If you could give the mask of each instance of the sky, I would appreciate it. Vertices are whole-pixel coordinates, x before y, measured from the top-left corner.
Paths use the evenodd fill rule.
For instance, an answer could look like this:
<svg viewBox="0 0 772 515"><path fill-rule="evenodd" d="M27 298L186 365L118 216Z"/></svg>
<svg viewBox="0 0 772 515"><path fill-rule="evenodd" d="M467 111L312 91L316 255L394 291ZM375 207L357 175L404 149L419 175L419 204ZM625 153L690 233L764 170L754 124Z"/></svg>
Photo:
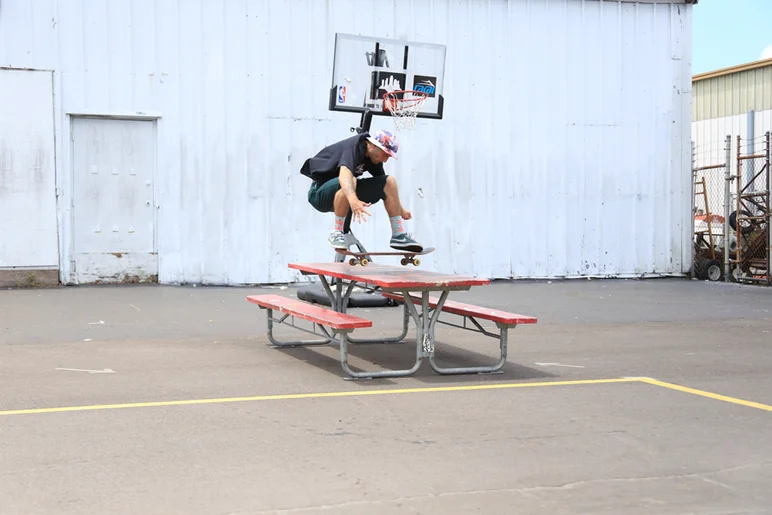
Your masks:
<svg viewBox="0 0 772 515"><path fill-rule="evenodd" d="M772 58L772 0L700 0L693 8L693 75L767 58Z"/></svg>

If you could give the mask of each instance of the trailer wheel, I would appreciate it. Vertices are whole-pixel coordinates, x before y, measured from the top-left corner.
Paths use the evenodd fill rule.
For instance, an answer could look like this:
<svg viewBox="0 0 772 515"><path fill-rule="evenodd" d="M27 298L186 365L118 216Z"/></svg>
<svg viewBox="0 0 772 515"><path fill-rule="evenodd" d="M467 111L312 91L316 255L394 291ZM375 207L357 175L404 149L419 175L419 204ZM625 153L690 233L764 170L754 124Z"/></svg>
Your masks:
<svg viewBox="0 0 772 515"><path fill-rule="evenodd" d="M724 273L723 266L718 260L712 259L707 259L701 264L700 268L704 279L708 280L713 282L722 281L724 277Z"/></svg>

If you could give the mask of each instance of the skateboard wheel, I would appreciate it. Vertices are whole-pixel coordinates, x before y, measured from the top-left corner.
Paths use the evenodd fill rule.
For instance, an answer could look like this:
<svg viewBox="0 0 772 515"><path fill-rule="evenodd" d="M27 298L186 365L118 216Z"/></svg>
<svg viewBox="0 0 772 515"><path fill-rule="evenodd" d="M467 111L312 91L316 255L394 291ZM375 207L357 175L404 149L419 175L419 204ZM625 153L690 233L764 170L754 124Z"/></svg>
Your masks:
<svg viewBox="0 0 772 515"><path fill-rule="evenodd" d="M415 266L419 266L420 264L420 260L421 259L417 258L413 261L413 263Z"/></svg>
<svg viewBox="0 0 772 515"><path fill-rule="evenodd" d="M407 265L408 261L406 258L402 258L401 260L401 264L404 266Z"/></svg>
<svg viewBox="0 0 772 515"><path fill-rule="evenodd" d="M369 262L369 260L367 258L363 258L361 261L361 265L364 266L366 266Z"/></svg>
<svg viewBox="0 0 772 515"><path fill-rule="evenodd" d="M352 267L353 266L356 264L356 260L353 258L352 257L349 261L349 263Z"/></svg>

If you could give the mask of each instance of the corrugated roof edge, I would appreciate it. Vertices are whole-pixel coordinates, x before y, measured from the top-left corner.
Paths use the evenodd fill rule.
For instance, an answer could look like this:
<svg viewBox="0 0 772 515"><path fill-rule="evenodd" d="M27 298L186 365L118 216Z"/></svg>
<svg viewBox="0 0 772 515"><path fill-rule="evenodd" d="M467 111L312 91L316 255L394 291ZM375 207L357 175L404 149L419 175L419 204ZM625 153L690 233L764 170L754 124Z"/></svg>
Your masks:
<svg viewBox="0 0 772 515"><path fill-rule="evenodd" d="M708 72L692 76L692 82L714 78L740 72L761 68L768 66L772 66L772 58L760 60Z"/></svg>
<svg viewBox="0 0 772 515"><path fill-rule="evenodd" d="M616 2L629 3L654 4L681 4L694 5L698 4L698 0L595 0L598 1Z"/></svg>

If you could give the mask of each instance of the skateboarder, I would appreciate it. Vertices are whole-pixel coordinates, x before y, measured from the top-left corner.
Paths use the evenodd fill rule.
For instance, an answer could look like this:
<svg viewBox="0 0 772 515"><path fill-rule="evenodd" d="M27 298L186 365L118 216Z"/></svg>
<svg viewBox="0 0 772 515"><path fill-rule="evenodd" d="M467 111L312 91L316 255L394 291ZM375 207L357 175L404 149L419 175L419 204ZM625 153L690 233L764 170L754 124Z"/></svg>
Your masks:
<svg viewBox="0 0 772 515"><path fill-rule="evenodd" d="M396 158L399 144L395 136L387 130L377 130L373 136L365 132L338 142L324 148L313 157L306 160L300 172L313 180L308 193L308 201L319 212L334 212L335 218L333 230L327 240L333 248L347 248L343 233L344 221L349 211L353 212L352 219L364 222L371 213L366 208L382 199L390 220L392 234L389 245L394 249L420 252L424 247L409 236L404 229L402 221L412 219L411 212L403 208L400 202L396 178L385 174L383 164L391 157ZM366 170L372 177L361 177Z"/></svg>

